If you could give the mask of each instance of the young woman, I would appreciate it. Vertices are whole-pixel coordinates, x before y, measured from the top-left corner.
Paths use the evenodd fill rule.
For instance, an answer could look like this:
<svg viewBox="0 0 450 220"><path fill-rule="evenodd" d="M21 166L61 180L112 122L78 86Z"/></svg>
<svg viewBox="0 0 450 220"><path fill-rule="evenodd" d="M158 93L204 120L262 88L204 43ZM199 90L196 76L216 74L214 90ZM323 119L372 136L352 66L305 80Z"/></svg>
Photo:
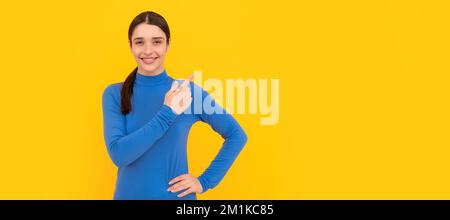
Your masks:
<svg viewBox="0 0 450 220"><path fill-rule="evenodd" d="M211 99L207 92L188 80L179 83L168 75L164 66L165 56L169 48L170 38L169 26L162 16L153 12L143 12L134 18L129 27L128 36L130 49L137 63L137 68L133 70L123 83L118 83L110 85L104 90L102 98L104 133L104 138L110 158L118 168L117 180L114 199L196 199L196 193L202 193L215 187L225 175L247 141L247 136L236 120L212 100L213 108L222 110L223 114L202 111L195 113L192 103L202 103L205 98ZM189 173L188 168L186 144L190 128L196 121L202 121L208 124L225 139L218 154L205 171L198 177ZM195 90L202 94L195 100L196 96L190 93ZM201 147L209 147L207 143Z"/></svg>

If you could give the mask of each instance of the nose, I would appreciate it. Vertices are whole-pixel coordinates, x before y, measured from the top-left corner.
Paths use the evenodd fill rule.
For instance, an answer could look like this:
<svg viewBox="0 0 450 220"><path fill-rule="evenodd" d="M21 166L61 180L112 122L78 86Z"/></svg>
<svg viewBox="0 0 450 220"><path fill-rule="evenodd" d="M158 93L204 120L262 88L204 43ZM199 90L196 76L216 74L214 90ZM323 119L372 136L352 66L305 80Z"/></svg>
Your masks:
<svg viewBox="0 0 450 220"><path fill-rule="evenodd" d="M144 48L144 51L143 51L145 55L149 55L153 52L153 48L151 44L146 44Z"/></svg>

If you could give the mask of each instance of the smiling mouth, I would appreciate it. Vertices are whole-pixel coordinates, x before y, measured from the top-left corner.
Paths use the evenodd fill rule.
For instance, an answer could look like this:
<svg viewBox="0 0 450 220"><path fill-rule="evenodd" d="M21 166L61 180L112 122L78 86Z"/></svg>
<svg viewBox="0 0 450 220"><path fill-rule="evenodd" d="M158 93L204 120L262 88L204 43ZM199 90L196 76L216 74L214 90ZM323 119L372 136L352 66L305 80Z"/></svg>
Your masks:
<svg viewBox="0 0 450 220"><path fill-rule="evenodd" d="M150 64L154 63L155 60L159 58L157 57L150 57L152 58L148 57L150 58L139 58L146 64Z"/></svg>

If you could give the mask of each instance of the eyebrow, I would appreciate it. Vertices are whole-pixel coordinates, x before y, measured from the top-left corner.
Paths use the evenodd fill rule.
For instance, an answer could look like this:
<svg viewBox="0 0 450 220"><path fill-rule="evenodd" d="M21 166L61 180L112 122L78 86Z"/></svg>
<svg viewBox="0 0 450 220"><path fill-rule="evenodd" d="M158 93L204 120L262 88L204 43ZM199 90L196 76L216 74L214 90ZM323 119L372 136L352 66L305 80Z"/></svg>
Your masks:
<svg viewBox="0 0 450 220"><path fill-rule="evenodd" d="M162 40L165 38L161 37L152 37L152 40ZM136 37L138 38L134 38L133 41L138 40L142 40L145 38L141 37Z"/></svg>

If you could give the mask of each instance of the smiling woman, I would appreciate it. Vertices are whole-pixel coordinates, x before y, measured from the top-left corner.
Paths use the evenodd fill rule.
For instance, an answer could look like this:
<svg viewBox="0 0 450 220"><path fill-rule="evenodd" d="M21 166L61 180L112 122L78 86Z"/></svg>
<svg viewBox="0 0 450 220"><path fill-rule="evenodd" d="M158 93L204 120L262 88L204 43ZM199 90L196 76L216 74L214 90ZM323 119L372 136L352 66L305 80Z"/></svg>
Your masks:
<svg viewBox="0 0 450 220"><path fill-rule="evenodd" d="M203 112L191 114L193 98L190 90L201 90L202 95L195 98L203 100L210 97L208 93L190 81L191 77L179 83L167 74L164 65L165 56L169 48L170 32L166 20L160 15L153 12L145 12L138 15L131 23L128 34L130 49L136 61L137 66L123 83L110 84L104 91L102 99L103 109L104 138L110 158L118 168L116 188L114 198L119 199L196 199L196 193L202 193L216 186L223 178L246 143L247 137L244 131L236 120L224 110L225 114L207 114ZM208 124L225 139L219 153L204 172L198 177L189 173L187 157L187 140L190 129L198 121L202 121ZM221 108L213 99L212 105Z"/></svg>
<svg viewBox="0 0 450 220"><path fill-rule="evenodd" d="M130 48L132 53L138 64L138 71L145 75L156 75L162 71L164 67L162 63L165 57L165 55L169 47L169 40L170 36L168 26L165 33L161 28L157 26L145 23L141 23L134 28L133 38L130 42ZM167 38L165 35L167 31ZM161 25L163 28L165 27Z"/></svg>

